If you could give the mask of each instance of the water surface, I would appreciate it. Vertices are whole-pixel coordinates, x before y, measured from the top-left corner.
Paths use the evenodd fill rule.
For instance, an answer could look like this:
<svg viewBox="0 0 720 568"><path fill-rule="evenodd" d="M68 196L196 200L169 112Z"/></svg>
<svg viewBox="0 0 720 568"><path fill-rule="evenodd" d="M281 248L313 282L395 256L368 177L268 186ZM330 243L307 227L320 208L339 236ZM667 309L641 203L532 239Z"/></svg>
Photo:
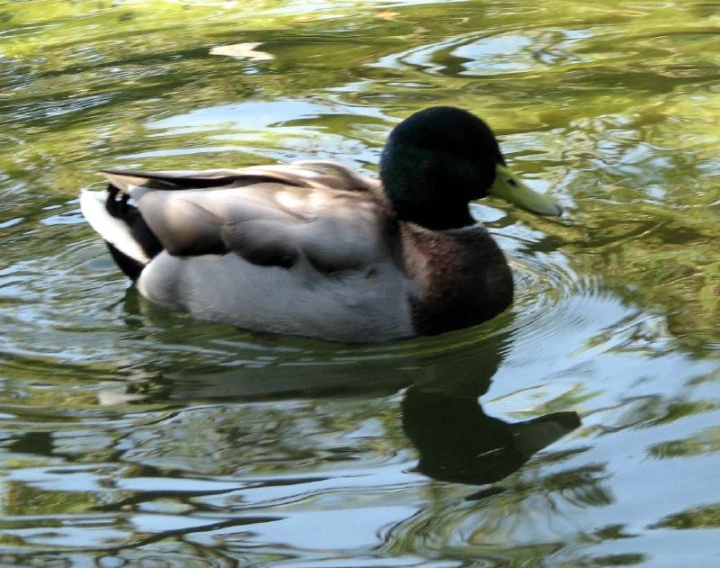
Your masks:
<svg viewBox="0 0 720 568"><path fill-rule="evenodd" d="M720 128L720 6L698 1L509 2L203 1L28 2L0 2L0 482L0 549L4 563L61 565L294 566L507 566L712 565L720 552L720 455ZM511 259L518 291L514 308L486 325L435 338L353 347L303 339L260 335L194 321L144 301L123 279L78 210L78 190L101 187L99 168L187 169L330 157L373 174L383 142L393 124L417 109L439 104L461 106L482 116L496 129L509 162L535 188L552 190L569 213L560 220L539 218L488 199L472 211L491 231Z"/></svg>

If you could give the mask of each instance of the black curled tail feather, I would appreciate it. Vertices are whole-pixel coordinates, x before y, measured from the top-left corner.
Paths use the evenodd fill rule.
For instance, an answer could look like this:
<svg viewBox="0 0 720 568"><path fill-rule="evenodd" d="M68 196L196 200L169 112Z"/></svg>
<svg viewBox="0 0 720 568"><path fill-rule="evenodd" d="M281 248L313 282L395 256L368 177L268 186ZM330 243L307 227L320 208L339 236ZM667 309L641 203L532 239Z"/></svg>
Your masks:
<svg viewBox="0 0 720 568"><path fill-rule="evenodd" d="M107 241L105 242L117 266L134 282L136 282L145 266L146 265L125 254L117 248Z"/></svg>
<svg viewBox="0 0 720 568"><path fill-rule="evenodd" d="M107 212L113 217L123 221L128 227L132 237L140 246L149 258L153 258L163 250L163 246L146 223L137 207L129 203L129 195L119 192L121 191L110 183L107 189L108 195L105 205ZM115 261L124 273L130 277L133 281L137 280L145 265L145 264L127 255L110 243L105 241Z"/></svg>

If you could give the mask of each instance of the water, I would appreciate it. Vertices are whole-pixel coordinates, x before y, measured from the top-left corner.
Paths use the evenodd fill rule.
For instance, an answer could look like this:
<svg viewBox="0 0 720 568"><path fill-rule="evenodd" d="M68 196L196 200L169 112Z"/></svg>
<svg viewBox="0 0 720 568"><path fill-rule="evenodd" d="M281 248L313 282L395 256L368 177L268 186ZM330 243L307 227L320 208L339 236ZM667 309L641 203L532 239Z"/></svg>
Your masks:
<svg viewBox="0 0 720 568"><path fill-rule="evenodd" d="M0 3L0 472L0 561L5 564L123 566L502 566L713 565L719 553L720 497L716 482L720 459L720 245L719 218L720 8L716 3L651 1L555 2L152 1L78 2L32 0ZM486 325L436 338L354 347L296 338L265 336L199 322L147 303L124 281L78 210L79 188L101 186L98 168L199 168L318 158L338 159L372 174L389 128L411 112L438 103L465 107L491 122L514 169L536 188L552 190L569 213L560 220L539 218L490 200L472 210L491 230L512 261L518 291L514 308Z"/></svg>

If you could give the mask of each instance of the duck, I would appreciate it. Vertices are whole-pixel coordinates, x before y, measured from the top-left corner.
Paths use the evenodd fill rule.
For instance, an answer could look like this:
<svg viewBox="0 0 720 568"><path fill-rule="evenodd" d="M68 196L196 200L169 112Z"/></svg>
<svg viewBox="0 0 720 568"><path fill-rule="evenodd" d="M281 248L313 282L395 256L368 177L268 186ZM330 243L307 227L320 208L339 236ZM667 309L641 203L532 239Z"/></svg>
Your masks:
<svg viewBox="0 0 720 568"><path fill-rule="evenodd" d="M153 302L189 313L194 319L225 324L251 331L293 335L346 343L368 343L434 335L479 325L505 311L513 302L513 276L503 253L488 231L471 216L470 202L493 196L540 215L559 216L563 210L550 195L533 191L510 171L491 127L473 113L456 107L439 106L424 109L399 122L391 131L380 157L379 180L362 174L336 161L315 160L231 169L141 172L113 169L101 170L108 183L106 191L83 190L79 201L87 223L103 238L118 267L130 278L141 295Z"/></svg>

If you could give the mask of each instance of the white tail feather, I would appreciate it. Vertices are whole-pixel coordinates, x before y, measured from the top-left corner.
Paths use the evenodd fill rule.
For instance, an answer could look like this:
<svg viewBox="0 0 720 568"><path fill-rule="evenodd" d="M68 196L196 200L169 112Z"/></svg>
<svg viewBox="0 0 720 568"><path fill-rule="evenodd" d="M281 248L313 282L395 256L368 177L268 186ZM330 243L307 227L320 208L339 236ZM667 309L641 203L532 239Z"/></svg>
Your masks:
<svg viewBox="0 0 720 568"><path fill-rule="evenodd" d="M133 237L127 224L111 215L107 210L105 205L108 194L106 192L90 191L85 190L81 193L80 200L81 210L88 223L108 242L124 254L143 264L148 264L151 260L140 245Z"/></svg>

